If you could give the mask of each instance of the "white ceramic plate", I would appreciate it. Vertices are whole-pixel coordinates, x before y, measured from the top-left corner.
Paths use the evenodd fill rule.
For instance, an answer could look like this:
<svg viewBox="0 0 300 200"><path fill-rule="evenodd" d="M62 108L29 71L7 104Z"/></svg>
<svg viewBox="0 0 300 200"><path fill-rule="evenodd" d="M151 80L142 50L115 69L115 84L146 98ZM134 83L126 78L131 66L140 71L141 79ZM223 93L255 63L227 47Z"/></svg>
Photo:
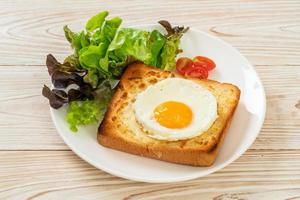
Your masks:
<svg viewBox="0 0 300 200"><path fill-rule="evenodd" d="M185 56L192 57L198 55L206 56L214 60L217 66L216 70L211 73L209 78L217 81L231 83L237 85L241 91L241 98L226 137L219 154L214 164L209 167L195 167L169 163L152 159L137 156L106 148L98 144L96 138L98 124L82 128L75 134L70 131L65 120L66 108L62 108L58 110L51 109L52 118L59 133L67 145L78 155L83 159L92 165L111 174L128 179L146 182L174 182L192 179L204 176L214 172L228 165L244 153L254 141L261 129L264 120L266 104L264 90L260 80L252 66L244 56L239 53L236 49L219 39L197 30L191 29L182 37L181 46L184 52L179 56ZM160 26L149 26L140 27L149 30L155 28L161 30Z"/></svg>

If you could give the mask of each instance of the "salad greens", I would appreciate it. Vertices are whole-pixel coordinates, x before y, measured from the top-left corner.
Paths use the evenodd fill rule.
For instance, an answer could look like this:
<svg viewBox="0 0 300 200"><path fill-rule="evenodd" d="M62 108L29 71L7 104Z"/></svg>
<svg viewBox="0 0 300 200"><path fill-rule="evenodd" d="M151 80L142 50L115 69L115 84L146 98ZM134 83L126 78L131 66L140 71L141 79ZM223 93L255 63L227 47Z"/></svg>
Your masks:
<svg viewBox="0 0 300 200"><path fill-rule="evenodd" d="M67 122L69 123L70 129L71 131L75 132L78 130L77 127L79 125L87 125L97 121L104 116L104 115L106 104L105 102L97 101L86 100L79 103L78 101L74 101L69 104L69 110L67 114Z"/></svg>
<svg viewBox="0 0 300 200"><path fill-rule="evenodd" d="M166 29L168 33L166 37L167 37L166 43L165 44L162 50L161 56L162 60L162 65L164 70L172 70L176 67L175 58L177 55L179 53L183 50L179 49L180 41L181 38L184 32L185 32L189 29L188 28L186 29L183 27L176 27L172 28L171 24L168 21L162 20L158 22Z"/></svg>
<svg viewBox="0 0 300 200"><path fill-rule="evenodd" d="M100 60L100 63L104 66L109 66L113 68L116 67L125 67L128 63L128 57L132 57L131 62L135 60L143 61L145 64L154 66L159 67L161 66L161 62L160 53L166 41L165 37L159 31L155 30L151 32L130 28L121 28L118 33L114 39L110 44L106 53L105 58Z"/></svg>
<svg viewBox="0 0 300 200"><path fill-rule="evenodd" d="M179 48L180 39L187 28L177 26L173 28L168 21L158 21L167 31L166 36L157 30L147 31L135 28L121 28L122 19L118 17L107 19L109 12L105 11L99 13L88 20L86 24L85 29L77 33L70 30L68 26L64 26L64 30L65 36L74 51L74 53L65 58L64 63L59 63L52 55L48 55L46 63L53 84L55 88L51 90L45 85L43 89L43 95L48 98L51 107L58 109L63 105L69 103L67 118L71 131L77 132L77 125L84 125L96 122L102 118L105 112L107 106L115 90L119 80L127 65L137 61L165 70L173 70L175 67L175 59L177 54L181 52ZM68 85L75 85L75 88L69 89Z"/></svg>

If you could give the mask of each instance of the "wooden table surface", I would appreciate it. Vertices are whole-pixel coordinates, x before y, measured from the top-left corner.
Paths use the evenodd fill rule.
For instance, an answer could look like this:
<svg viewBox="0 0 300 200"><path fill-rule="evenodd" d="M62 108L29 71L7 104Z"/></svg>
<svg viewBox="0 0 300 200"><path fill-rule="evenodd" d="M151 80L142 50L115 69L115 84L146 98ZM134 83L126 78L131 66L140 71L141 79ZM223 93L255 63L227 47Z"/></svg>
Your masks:
<svg viewBox="0 0 300 200"><path fill-rule="evenodd" d="M284 1L260 0L198 1L183 1L177 0L160 1L156 0L148 1L137 0L131 1L118 0L114 1L84 0L69 1L53 0L1 0L0 5L0 150L0 199L148 199L206 199L223 200L232 199L236 200L253 199L300 199L300 0ZM119 16L124 19L124 26L136 24L153 23L161 19L167 19L178 24L182 24L197 28L222 39L233 45L245 55L255 67L265 87L267 98L267 109L266 118L260 134L249 150L237 160L225 168L206 177L180 183L164 184L152 184L136 182L115 177L93 167L78 157L66 146L56 131L50 117L48 102L41 94L42 85L50 83L45 64L45 54L52 53L61 60L72 51L64 38L62 28L67 23L73 28L79 30L90 16L104 9L111 11L111 15Z"/></svg>

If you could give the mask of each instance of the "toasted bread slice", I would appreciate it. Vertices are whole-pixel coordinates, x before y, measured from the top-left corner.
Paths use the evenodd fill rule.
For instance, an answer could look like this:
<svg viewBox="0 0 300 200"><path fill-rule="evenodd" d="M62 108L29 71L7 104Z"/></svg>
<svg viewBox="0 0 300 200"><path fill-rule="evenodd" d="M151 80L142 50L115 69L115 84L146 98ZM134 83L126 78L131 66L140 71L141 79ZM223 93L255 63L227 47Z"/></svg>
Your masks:
<svg viewBox="0 0 300 200"><path fill-rule="evenodd" d="M150 85L154 84L161 80L172 77L181 77L180 75L170 72L147 66L141 63L136 63L129 66L124 73L119 84L116 92L111 101L105 116L98 130L98 142L104 146L129 153L152 158L175 163L198 166L208 166L212 165L217 155L224 137L225 133L239 100L240 94L240 90L232 84L222 83L210 80L190 79L208 89L216 98L218 106L218 118L210 128L204 133L191 139L175 141L165 141L153 139L145 134L136 120L133 108L133 104L137 94L144 90Z"/></svg>

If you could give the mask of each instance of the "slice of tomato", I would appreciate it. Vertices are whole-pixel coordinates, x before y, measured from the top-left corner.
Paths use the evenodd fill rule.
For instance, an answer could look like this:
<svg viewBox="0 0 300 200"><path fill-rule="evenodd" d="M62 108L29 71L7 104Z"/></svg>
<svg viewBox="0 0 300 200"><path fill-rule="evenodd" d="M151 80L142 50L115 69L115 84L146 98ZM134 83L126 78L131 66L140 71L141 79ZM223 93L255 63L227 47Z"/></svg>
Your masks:
<svg viewBox="0 0 300 200"><path fill-rule="evenodd" d="M189 68L191 68L193 66L193 62L190 58L184 57L180 58L179 58L176 63L176 68L178 72L182 75L184 75L186 70Z"/></svg>
<svg viewBox="0 0 300 200"><path fill-rule="evenodd" d="M202 56L195 56L193 60L196 65L196 62L198 66L201 66L205 68L209 71L215 68L216 66L216 65L213 60L210 59L206 57Z"/></svg>
<svg viewBox="0 0 300 200"><path fill-rule="evenodd" d="M205 68L201 66L198 66L194 65L194 66L186 70L185 75L186 76L194 78L205 79L209 78L208 77L208 70Z"/></svg>

